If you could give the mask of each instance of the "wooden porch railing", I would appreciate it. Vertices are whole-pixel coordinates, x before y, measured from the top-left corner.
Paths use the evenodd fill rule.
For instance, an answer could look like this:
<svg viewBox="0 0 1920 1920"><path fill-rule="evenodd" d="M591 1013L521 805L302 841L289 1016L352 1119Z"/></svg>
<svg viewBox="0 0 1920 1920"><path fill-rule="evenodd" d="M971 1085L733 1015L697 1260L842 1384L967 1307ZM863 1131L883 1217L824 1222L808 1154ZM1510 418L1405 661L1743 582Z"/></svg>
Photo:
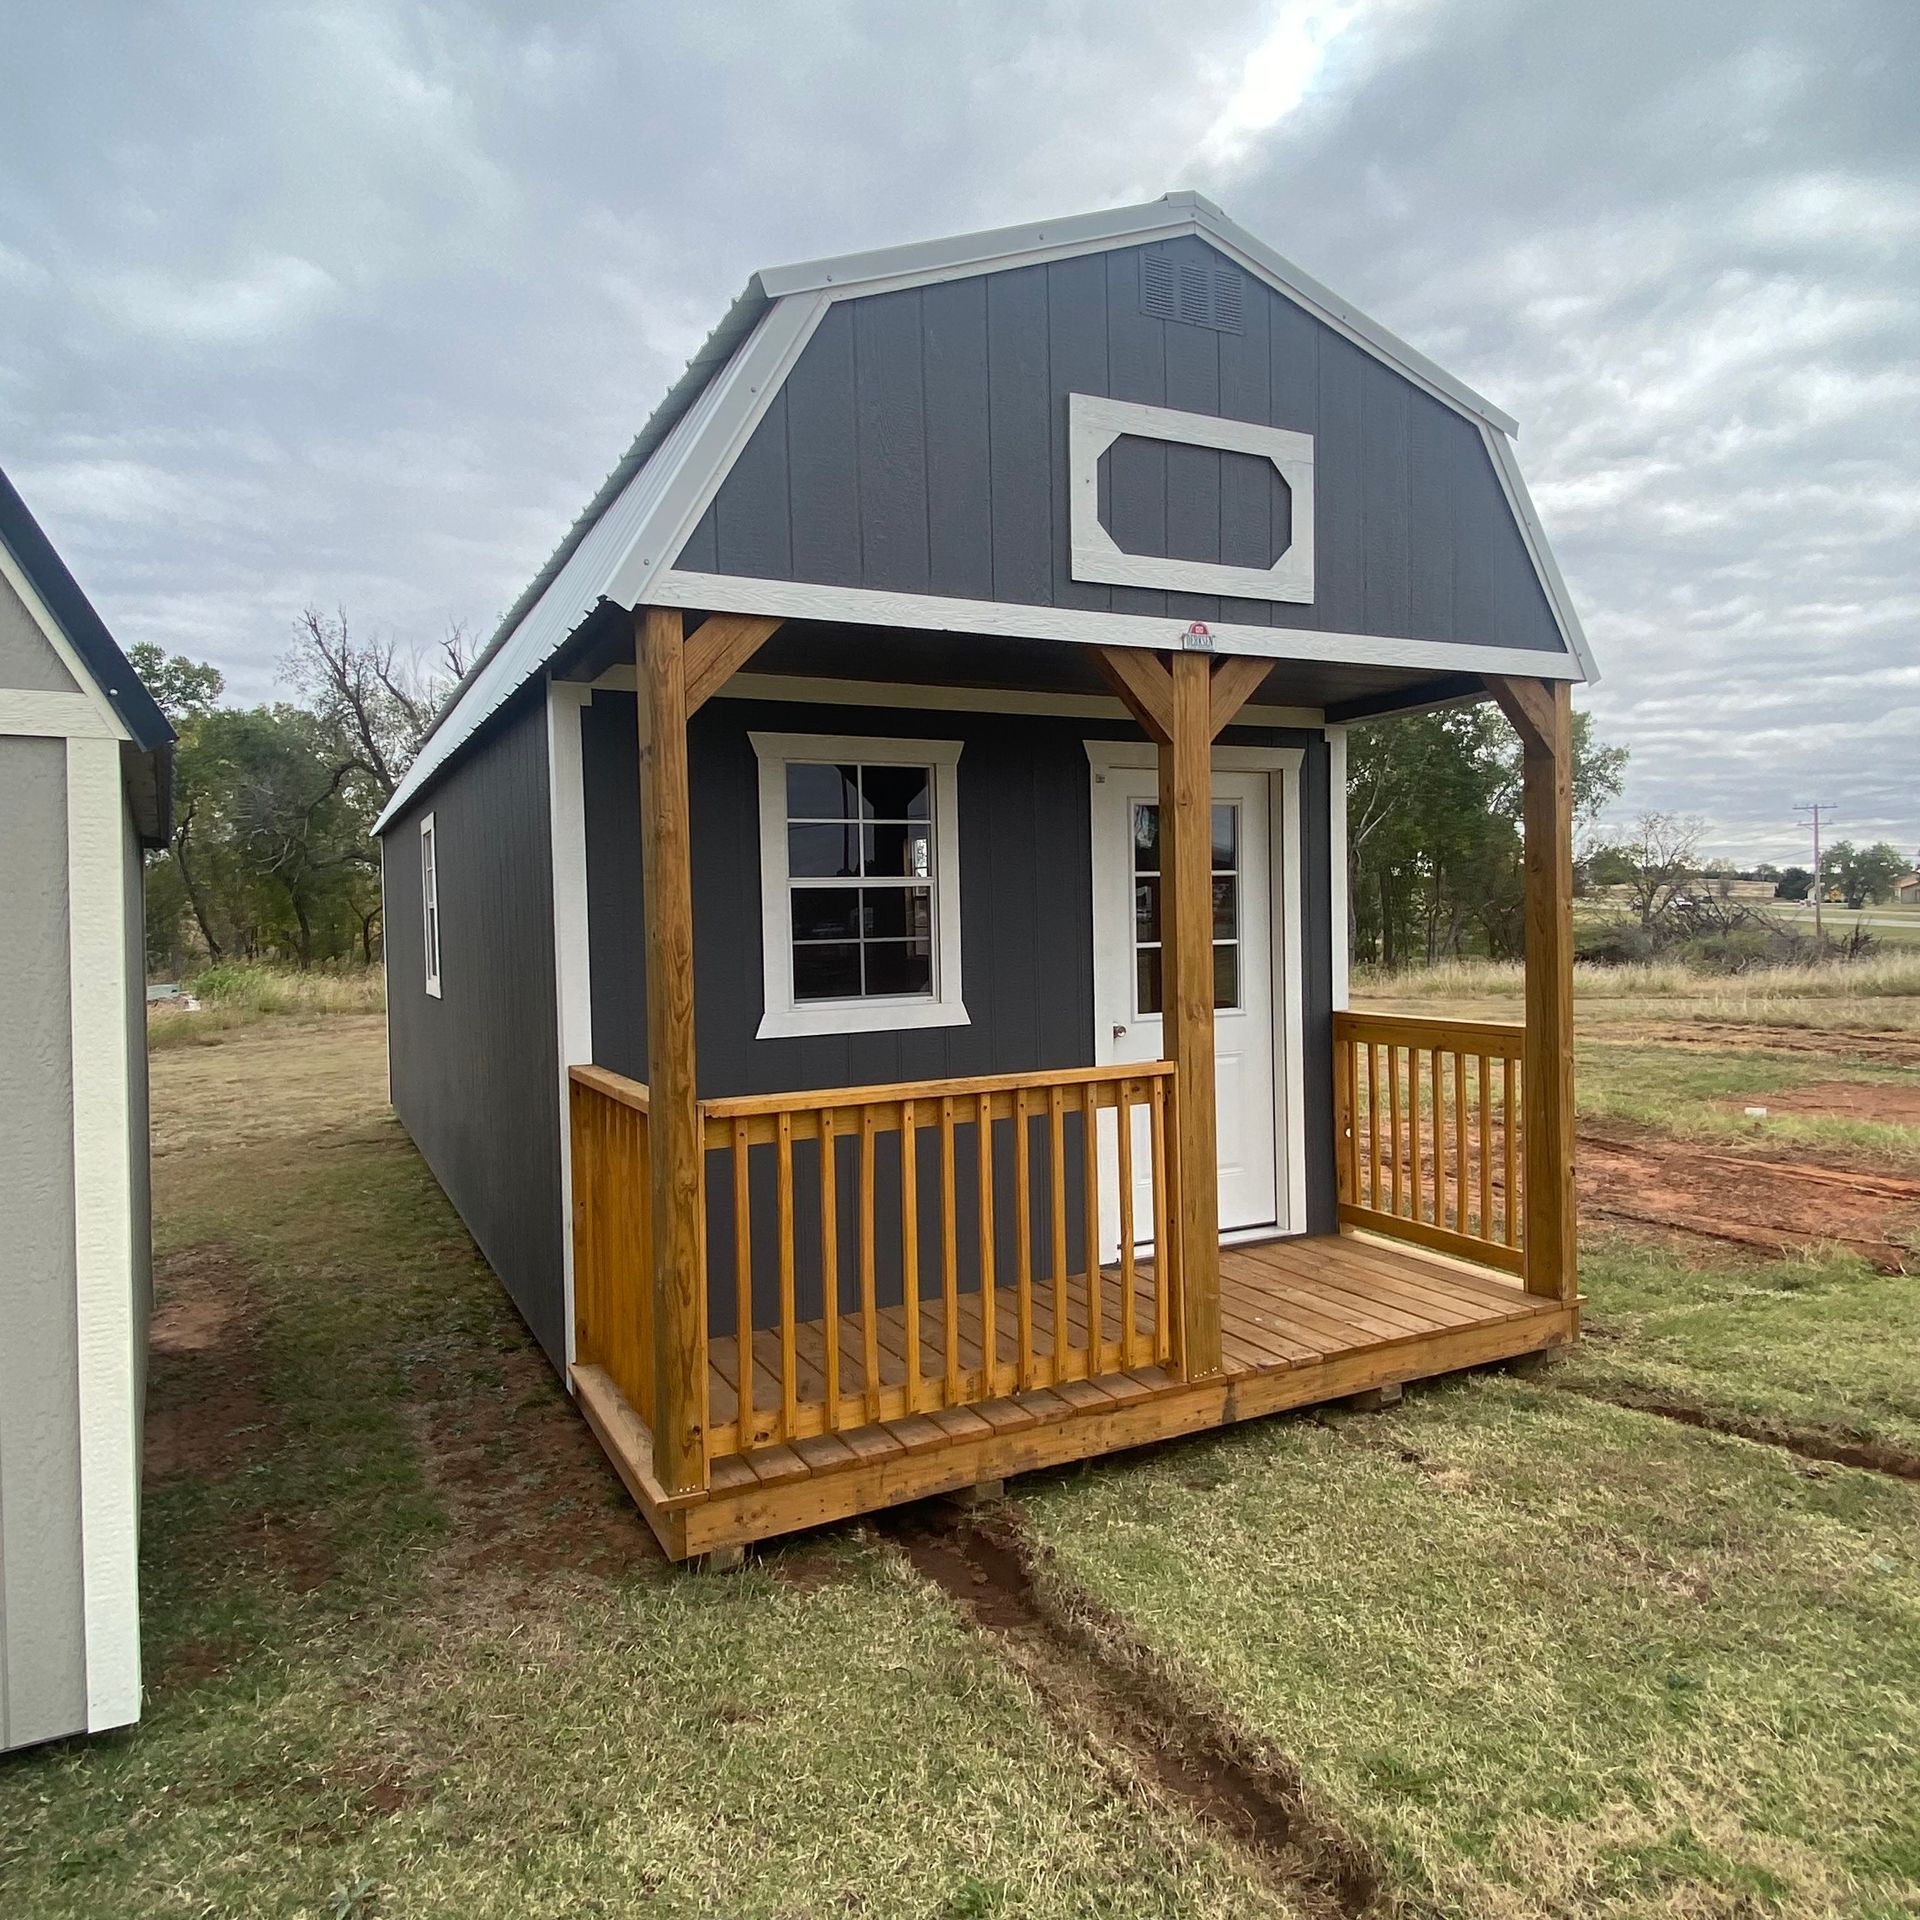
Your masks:
<svg viewBox="0 0 1920 1920"><path fill-rule="evenodd" d="M1525 1031L1523 1026L1341 1011L1333 1017L1339 1219L1350 1224L1519 1275L1525 1273L1521 1063Z"/></svg>
<svg viewBox="0 0 1920 1920"><path fill-rule="evenodd" d="M654 1414L654 1372L649 1089L644 1085L598 1067L577 1065L570 1069L570 1105L576 1356L581 1363L602 1367L640 1418L652 1426Z"/></svg>
<svg viewBox="0 0 1920 1920"><path fill-rule="evenodd" d="M708 1457L985 1401L1170 1359L1175 1318L1173 1260L1136 1261L1149 1222L1135 1219L1136 1116L1141 1117L1155 1254L1169 1246L1167 1172L1173 1096L1172 1064L1153 1061L1125 1069L1078 1069L701 1102L709 1185L718 1188L730 1220L733 1323L751 1332L710 1341ZM1118 1215L1116 1270L1101 1270L1101 1161L1111 1168ZM762 1311L755 1315L755 1237L770 1230L774 1248L760 1263Z"/></svg>

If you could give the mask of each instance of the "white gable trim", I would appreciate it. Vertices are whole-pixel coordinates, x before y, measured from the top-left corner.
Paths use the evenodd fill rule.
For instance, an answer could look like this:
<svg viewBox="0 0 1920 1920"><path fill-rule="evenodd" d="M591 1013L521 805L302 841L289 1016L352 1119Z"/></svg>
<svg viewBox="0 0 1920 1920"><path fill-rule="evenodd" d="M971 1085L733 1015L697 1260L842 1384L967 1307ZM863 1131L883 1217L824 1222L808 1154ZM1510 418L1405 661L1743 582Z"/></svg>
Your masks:
<svg viewBox="0 0 1920 1920"><path fill-rule="evenodd" d="M0 696L10 704L23 701L86 701L100 724L91 728L72 724L9 725L0 713L0 732L30 733L71 737L100 733L117 740L129 740L130 734L105 693L4 541L0 541L0 572L35 622L81 691L80 695L46 694L31 695L14 689ZM29 709L15 705L14 712L24 715ZM43 715L50 716L59 710L47 707Z"/></svg>
<svg viewBox="0 0 1920 1920"><path fill-rule="evenodd" d="M117 732L100 711L101 703L87 692L70 693L0 688L0 734L66 738L125 738L124 731ZM83 678L83 687L92 684Z"/></svg>
<svg viewBox="0 0 1920 1920"><path fill-rule="evenodd" d="M1179 650L1187 645L1191 624L1183 619L825 586L813 583L674 571L657 574L649 587L649 599L661 605L984 635ZM1464 673L1524 674L1545 679L1579 680L1580 663L1564 652L1238 624L1205 622L1213 651L1304 662L1383 666Z"/></svg>
<svg viewBox="0 0 1920 1920"><path fill-rule="evenodd" d="M118 742L96 737L69 739L67 747L68 880L75 1255L82 1550L88 1729L96 1731L129 1723L139 1716L140 1683L137 1563L139 1472L134 1234L131 1182L132 1133L128 889L123 863L129 856Z"/></svg>

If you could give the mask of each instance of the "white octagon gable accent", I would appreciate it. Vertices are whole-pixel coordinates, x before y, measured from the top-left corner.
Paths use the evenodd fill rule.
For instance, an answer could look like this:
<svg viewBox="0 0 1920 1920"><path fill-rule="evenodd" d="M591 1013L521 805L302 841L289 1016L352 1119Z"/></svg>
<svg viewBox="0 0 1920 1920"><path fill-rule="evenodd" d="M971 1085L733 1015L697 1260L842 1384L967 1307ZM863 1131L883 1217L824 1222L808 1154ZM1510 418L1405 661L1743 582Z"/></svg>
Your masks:
<svg viewBox="0 0 1920 1920"><path fill-rule="evenodd" d="M1312 435L1286 429L1075 393L1068 395L1072 570L1077 580L1309 604L1314 600L1314 444ZM1098 504L1098 464L1116 440L1129 436L1250 455L1271 460L1292 494L1291 538L1287 549L1266 569L1124 552L1101 521Z"/></svg>

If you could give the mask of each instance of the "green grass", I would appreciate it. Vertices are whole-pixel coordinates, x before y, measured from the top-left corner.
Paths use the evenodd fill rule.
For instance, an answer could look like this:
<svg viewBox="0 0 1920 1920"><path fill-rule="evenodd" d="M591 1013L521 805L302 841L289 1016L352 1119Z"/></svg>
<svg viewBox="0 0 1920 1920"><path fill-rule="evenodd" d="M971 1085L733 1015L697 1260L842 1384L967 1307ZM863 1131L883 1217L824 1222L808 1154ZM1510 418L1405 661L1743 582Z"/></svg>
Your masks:
<svg viewBox="0 0 1920 1920"><path fill-rule="evenodd" d="M1851 1256L1831 1253L1766 1262L1712 1261L1618 1240L1601 1240L1583 1252L1582 1285L1589 1299L1583 1343L1556 1368L1554 1377L1599 1390L1676 1403L1753 1420L1771 1428L1874 1441L1920 1455L1920 1274L1882 1276Z"/></svg>
<svg viewBox="0 0 1920 1920"><path fill-rule="evenodd" d="M1765 1118L1748 1118L1745 1105L1767 1105L1766 1096L1824 1083L1920 1086L1920 1070L1864 1061L1849 1051L1845 1035L1835 1034L1830 1053L1668 1047L1588 1041L1577 1046L1576 1099L1581 1118L1649 1126L1679 1137L1717 1144L1753 1146L1777 1156L1810 1154L1832 1161L1908 1170L1920 1168L1920 1126L1828 1115L1769 1112Z"/></svg>
<svg viewBox="0 0 1920 1920"><path fill-rule="evenodd" d="M147 1715L135 1731L0 1760L0 1912L60 1916L747 1914L1285 1914L1288 1910L1239 1854L1171 1815L1154 1815L1040 1708L1026 1685L890 1552L862 1534L773 1554L725 1581L671 1572L424 1169L391 1121L379 1116L378 1024L337 1021L281 1026L161 1060L155 1086L162 1301L209 1292L245 1308L200 1360L156 1360L153 1401L163 1417L253 1382L256 1400L214 1461L150 1487L143 1517ZM343 1047L359 1049L352 1093L278 1128L239 1112L275 1107L277 1088L329 1087Z"/></svg>
<svg viewBox="0 0 1920 1920"><path fill-rule="evenodd" d="M1156 1655L1299 1760L1323 1801L1381 1853L1406 1909L1477 1915L1895 1915L1920 1905L1920 1804L1911 1787L1920 1737L1920 1489L1862 1472L1807 1467L1774 1449L1704 1434L1497 1374L1419 1391L1392 1415L1260 1423L1021 1492L1021 1507L1056 1555L1060 1579L1116 1611Z"/></svg>
<svg viewBox="0 0 1920 1920"><path fill-rule="evenodd" d="M155 1050L220 1043L230 1032L249 1028L273 1016L311 1017L378 1013L384 1009L384 973L380 967L319 967L309 971L247 963L219 963L181 981L183 991L201 1003L191 1012L171 1002L150 1003L148 1011L149 1046Z"/></svg>

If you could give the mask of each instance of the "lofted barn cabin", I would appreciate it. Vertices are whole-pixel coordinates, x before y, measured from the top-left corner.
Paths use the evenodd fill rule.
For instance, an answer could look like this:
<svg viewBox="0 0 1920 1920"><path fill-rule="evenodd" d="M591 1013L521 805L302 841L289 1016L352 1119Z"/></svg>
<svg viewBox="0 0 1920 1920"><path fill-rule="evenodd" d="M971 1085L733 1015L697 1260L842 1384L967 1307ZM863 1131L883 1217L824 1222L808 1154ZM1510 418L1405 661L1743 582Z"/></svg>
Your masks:
<svg viewBox="0 0 1920 1920"><path fill-rule="evenodd" d="M1018 1472L1565 1344L1578 1330L1572 1194L1569 690L1593 665L1515 462L1513 420L1190 193L1138 207L762 272L751 281L463 681L382 820L393 1104L672 1557L726 1558L748 1541ZM1358 718L1492 697L1524 739L1527 989L1522 1026L1360 1015L1347 1010L1345 727Z"/></svg>

